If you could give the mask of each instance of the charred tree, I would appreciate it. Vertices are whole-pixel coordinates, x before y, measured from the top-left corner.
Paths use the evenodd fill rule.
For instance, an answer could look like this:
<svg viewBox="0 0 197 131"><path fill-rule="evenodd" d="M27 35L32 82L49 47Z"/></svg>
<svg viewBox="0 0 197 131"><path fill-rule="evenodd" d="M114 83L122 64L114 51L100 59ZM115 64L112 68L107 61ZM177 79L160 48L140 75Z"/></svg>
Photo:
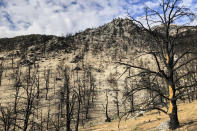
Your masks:
<svg viewBox="0 0 197 131"><path fill-rule="evenodd" d="M163 0L157 9L152 9L148 7L145 8L145 17L143 17L146 22L147 23L143 23L130 16L130 17L134 24L136 33L140 38L136 40L139 48L138 52L138 56L134 58L140 59L144 56L149 57L155 61L152 61L152 68L145 66L140 66L136 64L125 63L121 62L116 62L121 65L125 65L128 68L136 69L140 71L129 78L136 77L140 78L142 74L146 76L150 76L151 82L151 86L144 86L138 82L134 89L131 89L128 94L134 94L139 91L146 90L153 92L152 98L143 103L143 108L135 109L136 110L148 110L157 109L169 115L170 121L170 129L175 129L179 127L179 122L177 112L177 101L181 96L185 95L184 90L185 89L193 87L197 84L194 80L191 85L181 82L181 78L182 80L194 72L189 71L189 72L180 73L182 68L186 67L197 59L193 50L195 46L193 41L186 39L191 33L185 33L184 29L188 30L186 25L176 26L172 24L177 24L182 18L186 19L186 24L194 18L194 14L187 8L180 5L181 0ZM169 101L169 106L167 107L167 111L162 108L166 103L157 103L157 97L161 97L167 101ZM162 81L165 81L165 83L159 83L159 85L155 83L155 79ZM168 94L165 94L164 90L168 90Z"/></svg>
<svg viewBox="0 0 197 131"><path fill-rule="evenodd" d="M0 65L0 85L1 87L2 80L3 70L4 72L3 62L1 62Z"/></svg>

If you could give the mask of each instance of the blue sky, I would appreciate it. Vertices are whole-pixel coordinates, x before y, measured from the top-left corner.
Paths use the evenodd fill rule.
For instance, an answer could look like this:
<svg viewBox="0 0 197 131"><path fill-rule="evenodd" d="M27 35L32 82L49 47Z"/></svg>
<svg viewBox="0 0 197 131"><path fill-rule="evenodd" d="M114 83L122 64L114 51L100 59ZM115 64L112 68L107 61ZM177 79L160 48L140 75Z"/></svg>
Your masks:
<svg viewBox="0 0 197 131"><path fill-rule="evenodd" d="M127 10L129 11L131 16L138 18L139 16L143 16L143 9L145 5L152 8L156 8L161 0L0 0L0 37L11 37L20 35L33 34L39 34L56 35L60 36L65 35L69 33L74 33L83 30L87 28L97 27L111 21L115 18L119 17L123 17L123 18L127 16ZM183 4L188 7L195 12L197 8L197 4L196 0L183 0ZM195 21L191 24L196 25L197 21Z"/></svg>

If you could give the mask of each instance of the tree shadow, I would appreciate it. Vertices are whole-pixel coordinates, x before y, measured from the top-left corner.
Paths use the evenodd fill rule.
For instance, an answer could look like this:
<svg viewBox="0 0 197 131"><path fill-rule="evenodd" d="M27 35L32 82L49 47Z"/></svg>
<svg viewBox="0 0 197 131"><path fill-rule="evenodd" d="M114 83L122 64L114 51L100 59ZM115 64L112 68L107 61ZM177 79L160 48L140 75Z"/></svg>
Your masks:
<svg viewBox="0 0 197 131"><path fill-rule="evenodd" d="M194 119L187 122L184 122L180 124L180 128L185 126L189 127L194 126L196 125L197 127L197 119Z"/></svg>

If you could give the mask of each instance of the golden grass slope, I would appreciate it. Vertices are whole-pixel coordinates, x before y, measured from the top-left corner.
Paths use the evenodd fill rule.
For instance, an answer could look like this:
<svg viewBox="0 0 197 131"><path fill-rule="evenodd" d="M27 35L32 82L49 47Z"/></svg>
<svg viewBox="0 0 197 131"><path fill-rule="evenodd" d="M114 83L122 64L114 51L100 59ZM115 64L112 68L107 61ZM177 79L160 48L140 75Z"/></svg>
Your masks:
<svg viewBox="0 0 197 131"><path fill-rule="evenodd" d="M81 131L156 131L157 126L161 123L168 120L169 119L168 116L162 113L159 115L157 111L153 111L145 113L145 115L137 118L136 119L132 118L128 119L125 121L125 119L122 119L120 123L120 127L118 129L119 120L115 120L110 123L106 123L95 126L94 126L90 128L81 129ZM189 103L182 103L178 104L178 117L181 125L182 126L174 131L197 131L197 100L193 101L195 102Z"/></svg>

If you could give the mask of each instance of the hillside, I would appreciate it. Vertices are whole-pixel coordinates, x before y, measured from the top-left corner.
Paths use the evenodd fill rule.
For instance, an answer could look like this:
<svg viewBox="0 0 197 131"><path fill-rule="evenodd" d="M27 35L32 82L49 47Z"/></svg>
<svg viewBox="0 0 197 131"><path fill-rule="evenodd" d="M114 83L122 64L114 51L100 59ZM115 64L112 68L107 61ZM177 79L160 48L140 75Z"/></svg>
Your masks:
<svg viewBox="0 0 197 131"><path fill-rule="evenodd" d="M24 36L19 36L12 38L4 38L0 39L0 67L1 71L0 98L2 107L0 111L7 112L6 117L10 112L18 115L18 119L14 121L17 127L13 124L11 128L17 128L19 131L25 124L22 116L28 116L28 129L32 128L35 130L65 130L65 119L68 113L66 108L68 105L72 109L71 118L72 128L75 128L75 123L79 122L80 129L84 128L90 130L94 130L98 127L92 128L86 128L92 126L106 122L106 109L111 120L114 121L120 116L129 111L131 107L130 102L125 102L124 95L128 86L133 84L125 81L126 77L138 71L130 69L129 72L125 72L126 67L118 65L117 62L122 62L139 65L144 65L150 68L156 68L152 57L146 55L137 60L140 51L149 48L142 37L149 38L148 34L141 34L141 29L134 24L130 19L122 19L118 18L111 22L97 28L90 29L63 37L51 36L35 34ZM182 51L182 49L192 47L196 48L196 45L192 43L197 39L196 35L197 33L196 27L184 27L184 30L180 33L181 37L177 50ZM149 97L149 93L146 91L134 95L134 100L133 104L137 106L142 101ZM98 129L104 130L106 125L101 125ZM128 126L134 130L136 128ZM69 98L65 97L69 94ZM6 107L10 104L10 108ZM158 30L163 29L159 27ZM26 106L29 104L33 106ZM2 126L0 130L4 128ZM106 126L111 126L110 124Z"/></svg>
<svg viewBox="0 0 197 131"><path fill-rule="evenodd" d="M91 127L92 128L87 128L80 130L83 131L119 131L117 130L124 131L155 131L159 130L158 127L160 124L161 123L169 120L168 116L167 116L164 114L163 113L159 114L158 111L153 111L146 113L142 116L135 118L131 118L131 116L129 116L126 120L125 116L124 119L123 117L120 123L119 122L118 120L114 120L114 121L110 123L106 123ZM174 131L196 131L197 129L197 101L192 102L194 103L182 103L178 104L179 110L180 113L178 117L181 123L181 127ZM120 124L119 127L118 129L118 124Z"/></svg>

